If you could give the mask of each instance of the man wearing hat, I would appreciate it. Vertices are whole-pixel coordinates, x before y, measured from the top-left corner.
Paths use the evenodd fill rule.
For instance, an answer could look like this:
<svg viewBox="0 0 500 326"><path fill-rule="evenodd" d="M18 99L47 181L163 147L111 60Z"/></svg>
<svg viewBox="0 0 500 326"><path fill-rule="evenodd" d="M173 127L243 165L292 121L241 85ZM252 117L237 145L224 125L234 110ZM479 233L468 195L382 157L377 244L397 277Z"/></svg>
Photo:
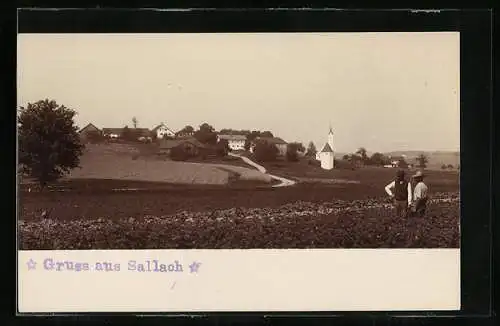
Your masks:
<svg viewBox="0 0 500 326"><path fill-rule="evenodd" d="M428 195L428 189L427 185L423 181L424 176L422 171L417 171L413 178L415 184L412 195L408 203L412 215L422 217L425 215L427 205Z"/></svg>
<svg viewBox="0 0 500 326"><path fill-rule="evenodd" d="M396 210L398 216L403 218L407 217L408 207L411 200L411 187L410 183L406 181L405 176L404 170L398 170L396 174L395 180L388 184L385 188L386 193L393 199Z"/></svg>

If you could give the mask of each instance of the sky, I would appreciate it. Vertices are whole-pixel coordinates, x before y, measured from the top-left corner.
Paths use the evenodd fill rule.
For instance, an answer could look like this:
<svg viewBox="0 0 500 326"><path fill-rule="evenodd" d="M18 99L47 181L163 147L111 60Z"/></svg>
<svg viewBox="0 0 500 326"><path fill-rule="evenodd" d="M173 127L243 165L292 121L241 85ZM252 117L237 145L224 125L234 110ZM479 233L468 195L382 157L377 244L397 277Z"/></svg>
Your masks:
<svg viewBox="0 0 500 326"><path fill-rule="evenodd" d="M77 111L76 123L80 128L91 122L100 128L132 126L132 118L137 117L139 127L152 128L162 122L175 131L189 125L197 127L206 121L217 130L225 128L256 130L269 130L286 141L313 142L319 148L326 142L330 124L334 133L334 150L343 153L353 152L361 146L370 151L429 150L458 151L460 134L459 81L459 33L314 33L208 34L18 34L18 107L48 98Z"/></svg>

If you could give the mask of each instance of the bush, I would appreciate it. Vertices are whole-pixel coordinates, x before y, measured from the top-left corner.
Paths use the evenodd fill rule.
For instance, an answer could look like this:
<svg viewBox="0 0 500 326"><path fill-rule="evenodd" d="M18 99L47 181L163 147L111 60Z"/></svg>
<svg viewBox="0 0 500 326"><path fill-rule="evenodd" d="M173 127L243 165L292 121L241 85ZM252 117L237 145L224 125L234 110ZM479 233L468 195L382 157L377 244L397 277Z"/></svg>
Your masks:
<svg viewBox="0 0 500 326"><path fill-rule="evenodd" d="M335 168L342 169L346 169L353 170L356 168L356 164L349 160L342 159L340 160L334 159Z"/></svg>
<svg viewBox="0 0 500 326"><path fill-rule="evenodd" d="M259 141L255 146L254 152L255 158L258 162L268 162L275 161L279 152L278 148L273 144L271 144L265 141Z"/></svg>
<svg viewBox="0 0 500 326"><path fill-rule="evenodd" d="M297 148L291 144L288 144L287 147L286 156L286 160L290 162L296 162L299 160L298 155Z"/></svg>
<svg viewBox="0 0 500 326"><path fill-rule="evenodd" d="M307 161L309 166L310 165L311 165L319 167L321 166L321 162L317 160L313 159L310 159Z"/></svg>
<svg viewBox="0 0 500 326"><path fill-rule="evenodd" d="M188 160L191 156L182 146L178 146L173 148L172 148L170 152L170 158L175 161L184 161Z"/></svg>

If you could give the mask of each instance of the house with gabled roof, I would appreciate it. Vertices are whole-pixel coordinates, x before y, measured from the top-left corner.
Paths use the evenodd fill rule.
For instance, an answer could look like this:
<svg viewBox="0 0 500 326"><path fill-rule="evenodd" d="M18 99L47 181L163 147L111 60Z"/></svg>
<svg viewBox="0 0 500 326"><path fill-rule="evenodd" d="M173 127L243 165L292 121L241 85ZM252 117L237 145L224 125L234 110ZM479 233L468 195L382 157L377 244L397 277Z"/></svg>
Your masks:
<svg viewBox="0 0 500 326"><path fill-rule="evenodd" d="M155 135L157 139L161 139L165 137L165 136L169 137L173 137L172 138L176 136L176 133L169 128L163 123L160 124L154 128L152 130L153 135Z"/></svg>
<svg viewBox="0 0 500 326"><path fill-rule="evenodd" d="M245 143L247 139L245 135L241 135L223 134L218 134L217 137L217 141L226 140L230 149L235 151L240 150L244 150L245 148Z"/></svg>
<svg viewBox="0 0 500 326"><path fill-rule="evenodd" d="M284 156L286 155L288 143L281 138L279 137L256 137L252 142L250 147L250 151L253 153L256 143L260 141L264 141L268 143L268 144L272 144L276 146L279 152L279 155Z"/></svg>
<svg viewBox="0 0 500 326"><path fill-rule="evenodd" d="M102 131L92 123L89 123L84 127L79 130L79 134L82 141L86 141L94 135L97 135L102 136Z"/></svg>

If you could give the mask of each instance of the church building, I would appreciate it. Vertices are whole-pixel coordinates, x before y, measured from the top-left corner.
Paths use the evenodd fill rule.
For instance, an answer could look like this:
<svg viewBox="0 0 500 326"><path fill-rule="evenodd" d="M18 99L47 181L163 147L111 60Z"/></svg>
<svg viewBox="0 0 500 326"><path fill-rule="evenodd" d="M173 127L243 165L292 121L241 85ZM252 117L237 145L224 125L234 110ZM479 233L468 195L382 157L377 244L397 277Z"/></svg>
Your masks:
<svg viewBox="0 0 500 326"><path fill-rule="evenodd" d="M335 168L334 154L333 137L333 132L331 126L329 132L328 136L328 140L322 148L316 155L316 159L320 161L321 162L321 166L323 169L330 170L334 168Z"/></svg>

